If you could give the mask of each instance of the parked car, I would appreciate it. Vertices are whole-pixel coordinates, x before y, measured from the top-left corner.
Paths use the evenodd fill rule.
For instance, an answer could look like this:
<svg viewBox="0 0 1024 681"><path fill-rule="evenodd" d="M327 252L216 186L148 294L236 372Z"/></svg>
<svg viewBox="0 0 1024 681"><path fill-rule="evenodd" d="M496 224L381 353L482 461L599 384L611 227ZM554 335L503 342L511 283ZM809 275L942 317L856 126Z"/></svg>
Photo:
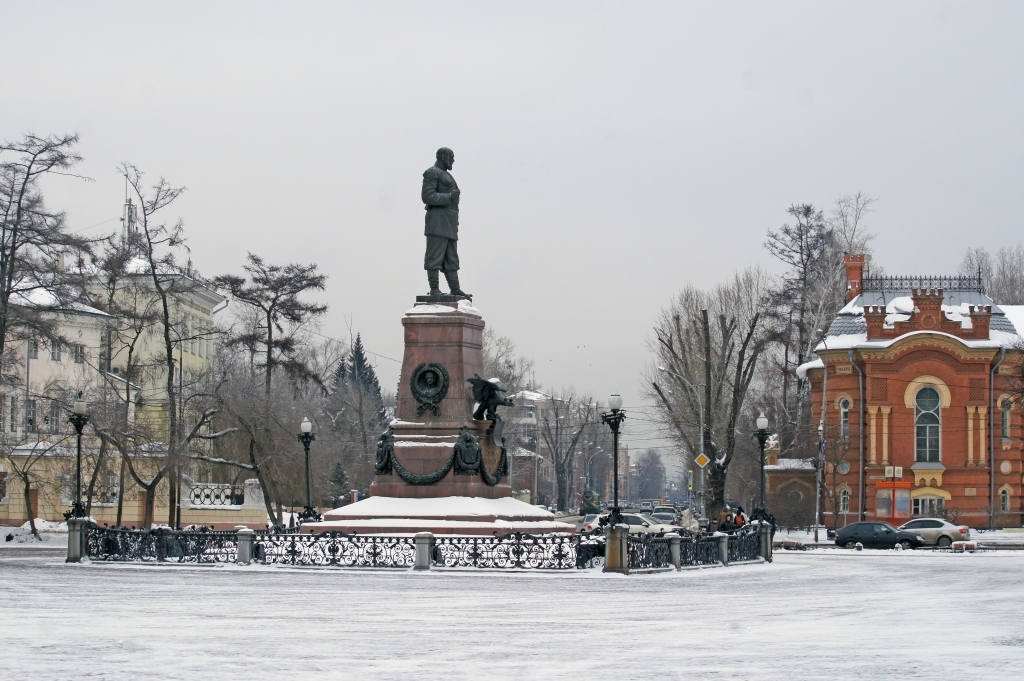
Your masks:
<svg viewBox="0 0 1024 681"><path fill-rule="evenodd" d="M856 522L845 526L836 533L835 543L839 546L846 548L854 548L859 542L865 548L893 549L898 545L905 549L914 549L926 545L926 541L920 534L899 530L887 523L881 522Z"/></svg>
<svg viewBox="0 0 1024 681"><path fill-rule="evenodd" d="M645 514L631 513L622 513L625 522L629 527L629 533L659 533L678 532L681 528L671 524L658 522L655 518ZM604 520L608 514L606 512L599 517ZM594 521L596 527L598 521Z"/></svg>
<svg viewBox="0 0 1024 681"><path fill-rule="evenodd" d="M579 526L578 531L590 531L598 529L599 525L598 521L601 516L598 514L589 514L584 517L580 527Z"/></svg>
<svg viewBox="0 0 1024 681"><path fill-rule="evenodd" d="M656 511L649 516L660 523L669 524L674 524L678 521L675 512L662 512Z"/></svg>
<svg viewBox="0 0 1024 681"><path fill-rule="evenodd" d="M920 518L908 522L898 528L900 530L910 532L921 535L926 541L928 545L933 545L941 547L948 547L955 541L970 541L970 531L968 526L962 525L956 525L943 519L935 518Z"/></svg>
<svg viewBox="0 0 1024 681"><path fill-rule="evenodd" d="M675 507L666 505L658 505L653 508L653 513L663 513L672 514L674 517L677 513L677 509Z"/></svg>
<svg viewBox="0 0 1024 681"><path fill-rule="evenodd" d="M653 506L652 502L648 501L641 501L638 507L642 510L649 510L647 511L653 510Z"/></svg>

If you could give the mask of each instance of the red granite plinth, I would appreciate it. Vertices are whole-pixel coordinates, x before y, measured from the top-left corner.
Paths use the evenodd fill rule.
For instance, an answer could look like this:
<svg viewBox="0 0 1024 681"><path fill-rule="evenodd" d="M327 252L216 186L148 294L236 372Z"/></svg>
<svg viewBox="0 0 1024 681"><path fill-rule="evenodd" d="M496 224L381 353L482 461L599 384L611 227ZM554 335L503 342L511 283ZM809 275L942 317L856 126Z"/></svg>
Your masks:
<svg viewBox="0 0 1024 681"><path fill-rule="evenodd" d="M467 379L483 372L482 342L485 324L479 312L464 300L457 303L419 303L403 317L405 348L397 401L397 416L393 424L395 457L405 470L418 474L429 474L441 469L450 459L461 428L468 427L482 448L484 464L492 474L500 461L500 448L494 445L490 432L491 422L472 420L474 402L471 385ZM403 481L396 473L376 476L370 488L371 496L406 498L426 498L460 496L496 499L511 496L512 490L507 476L495 487L486 485L480 475L455 475L452 470L440 482L430 485L412 485ZM412 393L410 381L416 366L431 363L443 365L449 376L448 393L438 404L438 414L428 411L418 415L420 405Z"/></svg>

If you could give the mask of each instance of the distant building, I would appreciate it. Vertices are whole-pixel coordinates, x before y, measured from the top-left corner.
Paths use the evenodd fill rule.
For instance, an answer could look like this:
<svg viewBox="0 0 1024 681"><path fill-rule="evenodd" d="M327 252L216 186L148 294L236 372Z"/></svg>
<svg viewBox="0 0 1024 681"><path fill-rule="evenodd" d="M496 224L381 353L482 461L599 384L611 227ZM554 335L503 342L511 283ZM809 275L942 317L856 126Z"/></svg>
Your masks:
<svg viewBox="0 0 1024 681"><path fill-rule="evenodd" d="M819 358L797 369L810 380L813 423L818 423L824 403L827 445L826 474L836 481L837 512L851 519L884 520L898 525L915 516L945 516L975 527L1021 526L1022 436L1021 406L1012 398L1021 371L1024 306L1000 306L986 295L980 277L899 277L863 279L864 255L847 255L848 302L833 321L823 342L815 350ZM814 458L800 464L779 459L769 473L769 488L813 484Z"/></svg>

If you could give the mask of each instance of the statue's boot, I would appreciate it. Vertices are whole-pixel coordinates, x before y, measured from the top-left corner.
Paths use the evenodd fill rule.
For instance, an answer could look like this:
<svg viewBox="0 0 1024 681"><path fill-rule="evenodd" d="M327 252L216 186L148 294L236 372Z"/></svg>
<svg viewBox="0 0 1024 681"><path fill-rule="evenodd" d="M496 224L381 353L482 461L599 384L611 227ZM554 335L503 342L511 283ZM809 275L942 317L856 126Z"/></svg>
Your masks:
<svg viewBox="0 0 1024 681"><path fill-rule="evenodd" d="M430 286L429 296L436 296L443 295L439 287L439 270L427 270L429 286Z"/></svg>
<svg viewBox="0 0 1024 681"><path fill-rule="evenodd" d="M454 271L445 271L444 273L449 286L451 295L464 296L468 298L472 298L472 294L469 294L461 290L458 277L458 270Z"/></svg>

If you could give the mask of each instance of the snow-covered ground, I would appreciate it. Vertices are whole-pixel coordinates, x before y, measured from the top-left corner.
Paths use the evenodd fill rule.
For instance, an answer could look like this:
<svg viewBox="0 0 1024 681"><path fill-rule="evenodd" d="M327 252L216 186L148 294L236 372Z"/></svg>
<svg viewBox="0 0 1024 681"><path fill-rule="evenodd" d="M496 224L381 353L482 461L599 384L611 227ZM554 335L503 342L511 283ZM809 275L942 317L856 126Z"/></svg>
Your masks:
<svg viewBox="0 0 1024 681"><path fill-rule="evenodd" d="M67 546L67 523L56 523L37 518L34 523L39 534L38 538L32 535L28 521L20 527L0 526L0 549L15 546L21 548L32 547L58 548Z"/></svg>
<svg viewBox="0 0 1024 681"><path fill-rule="evenodd" d="M0 552L0 664L9 679L307 679L611 679L1017 679L1024 656L1024 624L1019 605L1024 597L1024 552L961 553L816 550L778 553L775 563L625 577L594 572L547 573L338 571L260 567L189 567L65 565L60 558Z"/></svg>

